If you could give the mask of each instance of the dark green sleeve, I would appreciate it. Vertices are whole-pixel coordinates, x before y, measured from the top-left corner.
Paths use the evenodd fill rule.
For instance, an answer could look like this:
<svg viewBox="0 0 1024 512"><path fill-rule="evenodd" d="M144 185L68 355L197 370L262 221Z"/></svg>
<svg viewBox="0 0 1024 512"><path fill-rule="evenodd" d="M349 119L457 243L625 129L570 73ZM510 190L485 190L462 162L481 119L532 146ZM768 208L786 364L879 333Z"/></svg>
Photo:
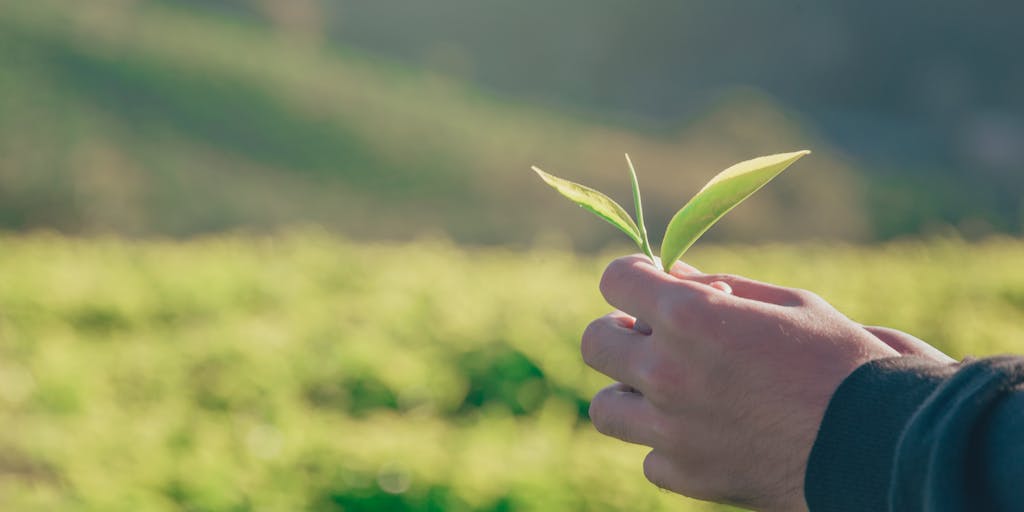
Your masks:
<svg viewBox="0 0 1024 512"><path fill-rule="evenodd" d="M919 357L900 357L873 361L858 368L840 385L830 402L811 453L805 478L805 492L811 512L879 511L920 512L1023 510L1024 478L1024 357L1003 356L955 364L938 364Z"/></svg>

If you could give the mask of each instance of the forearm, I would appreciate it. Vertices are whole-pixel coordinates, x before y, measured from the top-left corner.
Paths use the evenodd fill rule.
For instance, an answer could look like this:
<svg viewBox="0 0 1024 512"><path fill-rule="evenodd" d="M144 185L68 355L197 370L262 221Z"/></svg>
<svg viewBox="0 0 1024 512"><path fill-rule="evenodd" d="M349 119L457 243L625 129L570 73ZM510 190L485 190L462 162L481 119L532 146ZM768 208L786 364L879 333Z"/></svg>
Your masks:
<svg viewBox="0 0 1024 512"><path fill-rule="evenodd" d="M1021 391L1015 387L1024 381L1024 358L1007 357L947 365L912 356L872 361L855 370L839 387L829 406L810 457L804 486L811 511L883 510L922 511L1000 510L999 505L1020 495L1021 469L1016 461L1023 460Z"/></svg>
<svg viewBox="0 0 1024 512"><path fill-rule="evenodd" d="M984 426L980 429L977 437L985 442L977 448L976 457L969 466L978 470L978 494L989 497L989 507L978 509L998 511L1019 510L1024 501L1024 385L1019 385L1010 392L993 407Z"/></svg>

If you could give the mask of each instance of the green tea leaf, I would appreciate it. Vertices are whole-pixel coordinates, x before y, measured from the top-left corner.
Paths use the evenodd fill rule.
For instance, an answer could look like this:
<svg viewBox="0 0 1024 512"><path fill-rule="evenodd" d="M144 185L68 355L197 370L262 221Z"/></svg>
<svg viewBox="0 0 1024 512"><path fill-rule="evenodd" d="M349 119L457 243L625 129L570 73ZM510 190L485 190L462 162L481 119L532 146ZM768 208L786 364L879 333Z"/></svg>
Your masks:
<svg viewBox="0 0 1024 512"><path fill-rule="evenodd" d="M598 216L627 234L639 247L643 247L643 241L639 229L627 212L616 202L597 190L548 174L535 166L531 168L549 185L555 189L561 194L575 203Z"/></svg>
<svg viewBox="0 0 1024 512"><path fill-rule="evenodd" d="M642 203L636 171L628 152L625 156L630 173L635 210L636 220L641 238L641 249L651 260L654 265L658 265L651 248L644 220Z"/></svg>
<svg viewBox="0 0 1024 512"><path fill-rule="evenodd" d="M726 213L755 192L797 160L811 151L804 150L795 152L764 156L736 164L718 174L709 182L681 209L672 218L666 230L661 249L662 267L667 273L676 260L705 232Z"/></svg>

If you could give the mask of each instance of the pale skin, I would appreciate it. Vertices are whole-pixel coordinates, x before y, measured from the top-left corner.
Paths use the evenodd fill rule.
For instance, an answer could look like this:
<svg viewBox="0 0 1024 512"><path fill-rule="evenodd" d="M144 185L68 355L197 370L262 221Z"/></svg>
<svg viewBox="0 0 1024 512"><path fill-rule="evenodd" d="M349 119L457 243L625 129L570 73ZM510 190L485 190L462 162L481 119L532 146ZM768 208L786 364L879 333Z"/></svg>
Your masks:
<svg viewBox="0 0 1024 512"><path fill-rule="evenodd" d="M640 255L616 259L605 270L600 287L605 298L617 311L591 322L582 336L581 351L586 364L617 381L594 395L589 411L596 430L613 437L652 448L642 464L645 477L657 486L694 498L738 505L762 511L807 511L803 488L807 460L828 403L839 384L861 364L875 359L912 354L950 363L954 360L922 341L901 331L858 324L809 291L772 285L737 276L703 274L688 265L677 263L669 275L660 270ZM647 325L634 330L635 318L643 319Z"/></svg>

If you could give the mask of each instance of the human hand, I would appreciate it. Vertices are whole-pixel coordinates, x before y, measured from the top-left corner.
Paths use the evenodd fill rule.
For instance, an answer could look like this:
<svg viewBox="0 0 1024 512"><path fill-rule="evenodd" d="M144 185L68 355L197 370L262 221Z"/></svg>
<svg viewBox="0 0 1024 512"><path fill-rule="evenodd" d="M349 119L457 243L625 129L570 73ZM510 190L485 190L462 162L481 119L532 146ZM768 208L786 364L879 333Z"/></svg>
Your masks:
<svg viewBox="0 0 1024 512"><path fill-rule="evenodd" d="M582 336L581 350L586 363L619 382L600 391L591 402L590 414L595 427L604 434L653 448L643 463L645 476L656 485L692 497L772 511L806 510L803 487L807 459L828 402L837 387L855 368L870 360L910 353L950 359L921 341L901 332L880 328L865 328L849 319L811 292L766 284L736 276L699 274L692 267L676 266L671 276L657 269L641 256L620 258L607 266L600 288L609 303L620 310L592 322ZM633 330L634 317L644 318L651 328L649 333Z"/></svg>

